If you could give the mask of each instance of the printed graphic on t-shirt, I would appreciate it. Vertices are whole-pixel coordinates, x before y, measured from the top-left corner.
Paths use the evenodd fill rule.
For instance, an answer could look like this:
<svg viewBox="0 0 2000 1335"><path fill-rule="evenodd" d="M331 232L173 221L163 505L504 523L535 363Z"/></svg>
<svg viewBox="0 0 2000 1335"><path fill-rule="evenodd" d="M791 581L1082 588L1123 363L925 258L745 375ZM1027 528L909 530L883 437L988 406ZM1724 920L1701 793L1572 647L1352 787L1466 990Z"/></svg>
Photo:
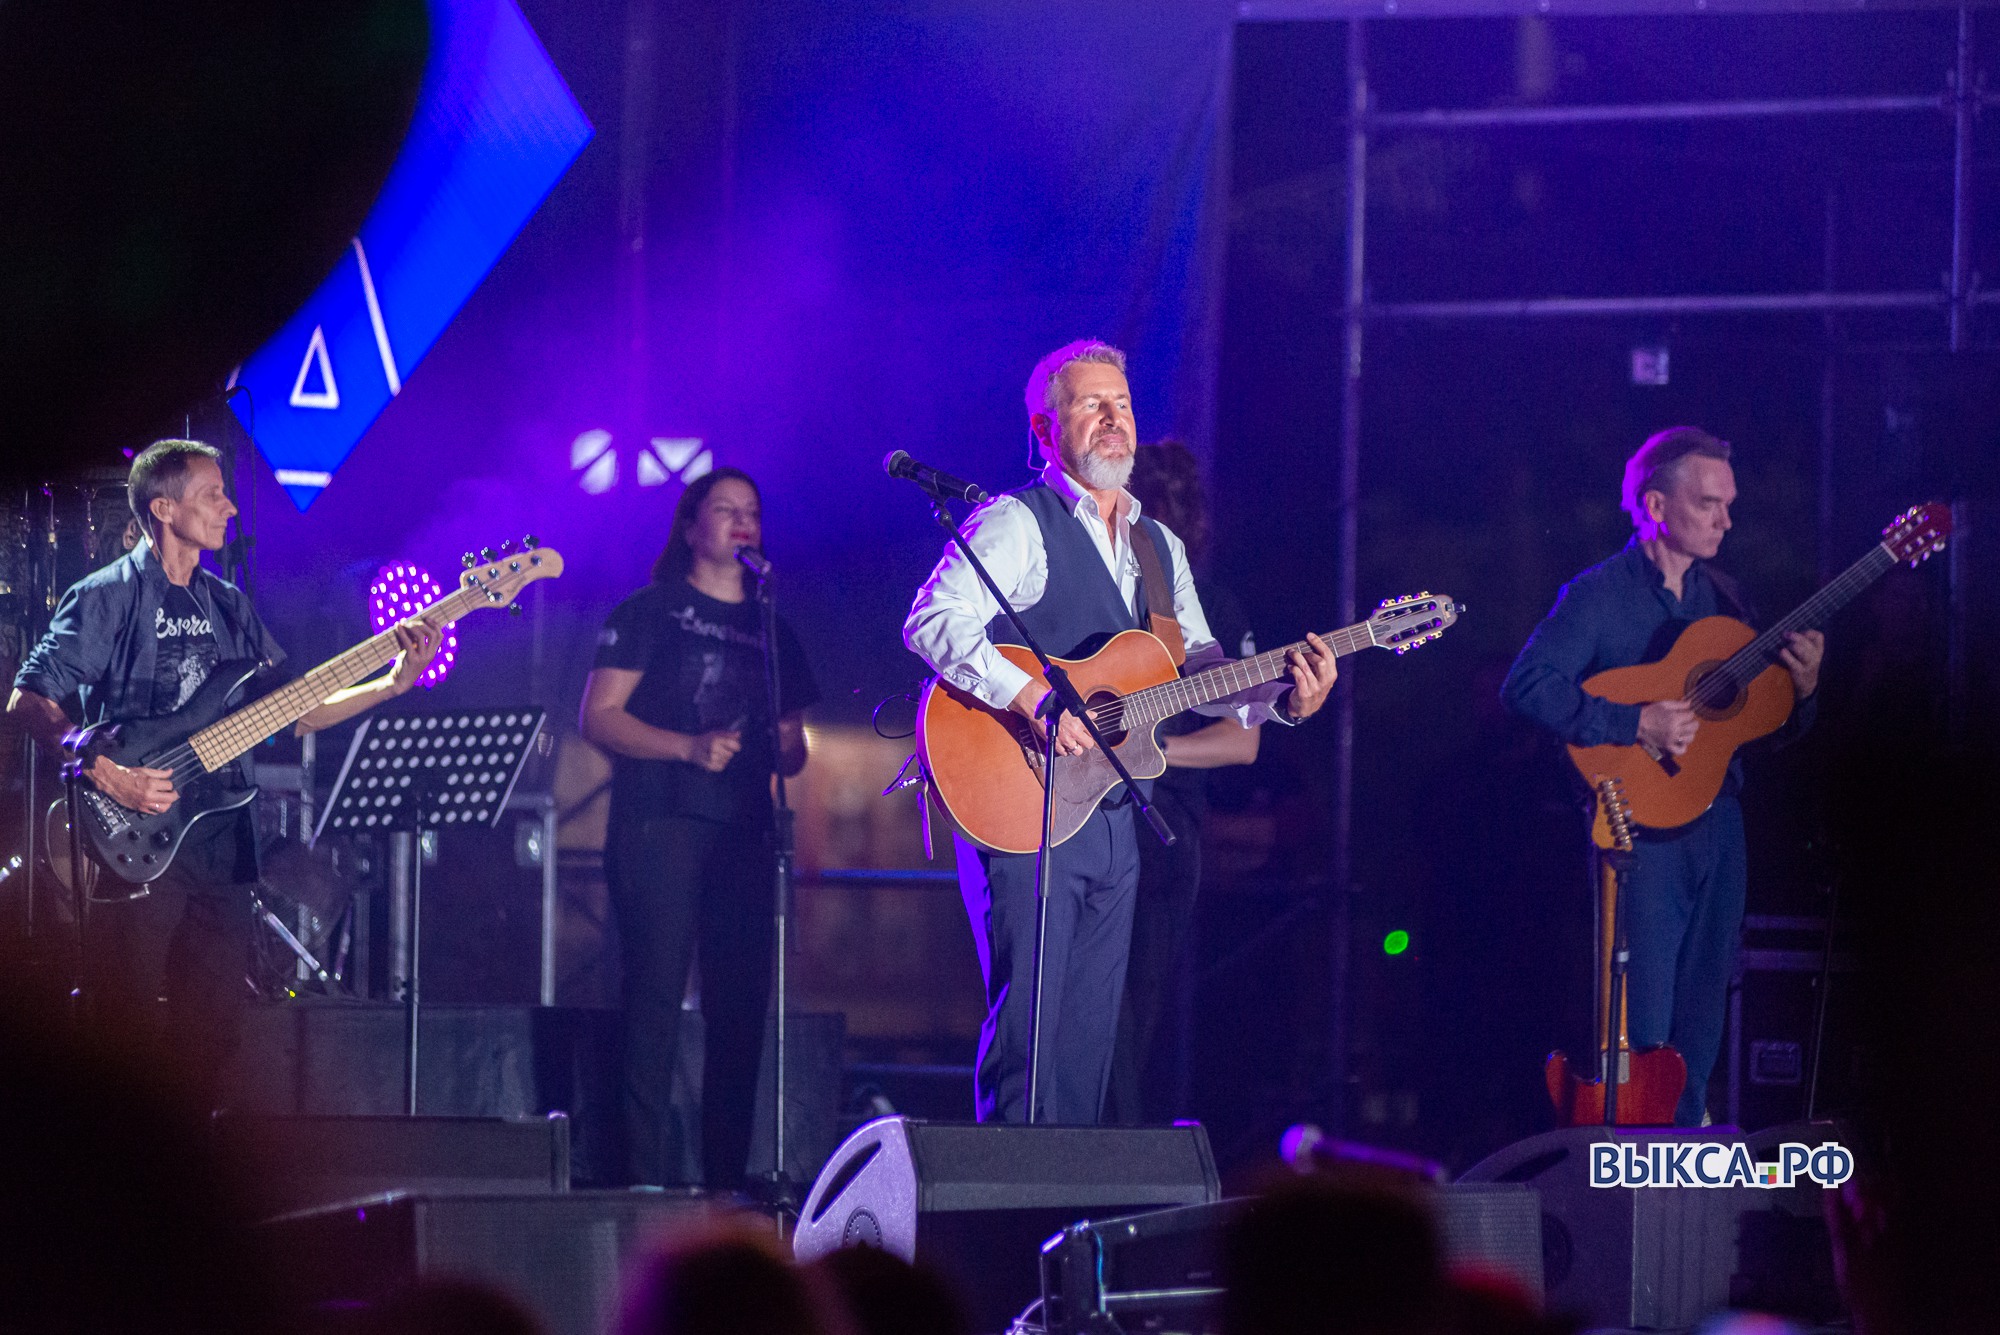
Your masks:
<svg viewBox="0 0 2000 1335"><path fill-rule="evenodd" d="M156 611L154 625L156 660L153 704L155 714L166 714L181 707L200 689L221 656L211 620L188 589L170 588L163 606Z"/></svg>

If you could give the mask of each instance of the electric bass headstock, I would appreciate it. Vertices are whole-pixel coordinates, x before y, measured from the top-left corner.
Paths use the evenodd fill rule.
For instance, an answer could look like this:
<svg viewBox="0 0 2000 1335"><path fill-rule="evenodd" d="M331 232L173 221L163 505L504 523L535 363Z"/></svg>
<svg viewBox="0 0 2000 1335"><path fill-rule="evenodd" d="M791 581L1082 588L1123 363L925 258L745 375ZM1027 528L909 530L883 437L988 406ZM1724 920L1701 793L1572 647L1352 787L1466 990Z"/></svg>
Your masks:
<svg viewBox="0 0 2000 1335"><path fill-rule="evenodd" d="M1465 608L1445 595L1434 595L1426 591L1416 595L1384 600L1366 622L1372 645L1391 649L1400 654L1438 637L1456 621Z"/></svg>
<svg viewBox="0 0 2000 1335"><path fill-rule="evenodd" d="M1633 850L1633 829L1630 804L1624 793L1621 781L1611 776L1600 776L1593 785L1596 798L1596 807L1592 828L1592 839L1597 848L1608 851L1629 852Z"/></svg>
<svg viewBox="0 0 2000 1335"><path fill-rule="evenodd" d="M1883 545L1896 561L1906 561L1913 567L1944 548L1952 530L1952 513L1948 506L1940 504L1922 504L1912 508L1892 521L1883 531Z"/></svg>
<svg viewBox="0 0 2000 1335"><path fill-rule="evenodd" d="M476 556L468 551L463 558L466 569L461 578L461 588L475 592L490 607L512 606L522 589L536 580L561 576L564 568L563 558L557 550L540 547L537 539L531 535L524 538L518 551L512 542L503 542L499 550L484 547Z"/></svg>

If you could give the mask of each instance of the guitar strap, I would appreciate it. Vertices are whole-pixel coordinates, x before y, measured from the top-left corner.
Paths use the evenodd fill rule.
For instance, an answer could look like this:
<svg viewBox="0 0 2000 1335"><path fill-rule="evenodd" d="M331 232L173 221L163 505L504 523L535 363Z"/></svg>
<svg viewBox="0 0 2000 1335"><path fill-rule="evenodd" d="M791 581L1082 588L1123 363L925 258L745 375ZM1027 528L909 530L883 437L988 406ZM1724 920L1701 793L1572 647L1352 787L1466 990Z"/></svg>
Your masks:
<svg viewBox="0 0 2000 1335"><path fill-rule="evenodd" d="M1184 638L1174 608L1172 583L1166 576L1160 554L1145 523L1133 522L1127 529L1138 562L1147 603L1151 633L1164 643L1176 668L1181 666L1186 658Z"/></svg>

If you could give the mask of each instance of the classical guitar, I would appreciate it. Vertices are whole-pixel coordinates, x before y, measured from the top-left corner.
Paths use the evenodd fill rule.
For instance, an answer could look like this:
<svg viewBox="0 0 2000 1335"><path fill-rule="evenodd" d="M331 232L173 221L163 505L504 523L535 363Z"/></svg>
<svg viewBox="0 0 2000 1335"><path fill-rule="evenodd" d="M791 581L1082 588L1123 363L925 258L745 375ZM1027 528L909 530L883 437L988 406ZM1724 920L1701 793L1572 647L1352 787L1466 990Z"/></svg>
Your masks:
<svg viewBox="0 0 2000 1335"><path fill-rule="evenodd" d="M260 669L255 661L235 660L218 663L201 688L176 712L157 718L100 724L86 731L78 744L82 756L106 755L118 764L171 770L178 798L164 814L141 813L115 802L86 781L81 784L83 848L91 860L125 882L143 886L169 869L190 827L206 816L239 808L254 800L256 788L228 788L212 776L240 755L299 720L333 693L359 682L391 663L398 651L392 628L365 640L274 691L232 711L231 706ZM561 575L564 561L556 550L530 546L465 570L458 589L424 608L417 617L440 629L474 610L509 606L527 583ZM67 827L54 812L48 823L53 830Z"/></svg>
<svg viewBox="0 0 2000 1335"><path fill-rule="evenodd" d="M1761 634L1734 617L1714 616L1695 621L1681 631L1670 651L1656 662L1600 672L1580 683L1585 692L1620 705L1686 700L1701 722L1690 747L1678 757L1643 744L1568 747L1570 756L1587 783L1606 776L1618 779L1637 824L1658 829L1681 827L1703 814L1716 799L1736 749L1776 730L1788 719L1795 697L1788 674L1778 659L1787 634L1816 627L1901 561L1915 565L1943 549L1952 525L1948 507L1922 504L1901 515L1884 530L1883 540L1800 606Z"/></svg>
<svg viewBox="0 0 2000 1335"><path fill-rule="evenodd" d="M1011 711L995 709L940 679L926 686L917 720L918 752L932 788L949 815L968 838L996 852L1025 853L1040 847L1044 755L1027 721ZM1120 632L1086 659L1060 660L1109 743L1136 779L1158 777L1167 765L1154 731L1159 723L1179 713L1287 675L1289 652L1310 647L1302 641L1180 678L1165 644L1144 630ZM1447 596L1424 593L1386 601L1367 620L1320 637L1338 656L1377 646L1402 653L1442 634L1464 610ZM1074 835L1119 779L1109 763L1097 749L1058 759L1055 778L1054 843ZM1000 644L999 653L1031 675L1039 676L1040 666L1025 648Z"/></svg>
<svg viewBox="0 0 2000 1335"><path fill-rule="evenodd" d="M1562 1125L1670 1125L1686 1081L1686 1062L1672 1046L1633 1051L1628 1038L1625 959L1627 954L1621 898L1623 861L1634 848L1630 810L1616 778L1601 775L1594 787L1597 798L1592 838L1600 853L1598 968L1598 1059L1594 1078L1573 1069L1564 1051L1552 1051L1545 1064L1545 1083Z"/></svg>

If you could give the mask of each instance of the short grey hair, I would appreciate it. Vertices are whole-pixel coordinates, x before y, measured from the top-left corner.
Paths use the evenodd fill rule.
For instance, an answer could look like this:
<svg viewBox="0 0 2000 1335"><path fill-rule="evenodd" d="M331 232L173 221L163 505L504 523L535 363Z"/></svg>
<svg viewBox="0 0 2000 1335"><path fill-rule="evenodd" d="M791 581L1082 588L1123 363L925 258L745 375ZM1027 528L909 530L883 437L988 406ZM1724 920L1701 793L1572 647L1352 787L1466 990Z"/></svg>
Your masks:
<svg viewBox="0 0 2000 1335"><path fill-rule="evenodd" d="M150 534L156 519L150 508L153 500L164 497L178 502L184 495L191 466L196 459L205 458L220 465L221 455L215 448L197 441L182 439L165 439L153 443L134 459L128 475L128 503L134 515Z"/></svg>
<svg viewBox="0 0 2000 1335"><path fill-rule="evenodd" d="M1112 365L1122 373L1126 371L1126 356L1121 350L1098 339L1078 339L1049 353L1036 364L1027 382L1024 398L1029 417L1039 412L1054 414L1058 408L1062 372L1074 363L1085 362Z"/></svg>

